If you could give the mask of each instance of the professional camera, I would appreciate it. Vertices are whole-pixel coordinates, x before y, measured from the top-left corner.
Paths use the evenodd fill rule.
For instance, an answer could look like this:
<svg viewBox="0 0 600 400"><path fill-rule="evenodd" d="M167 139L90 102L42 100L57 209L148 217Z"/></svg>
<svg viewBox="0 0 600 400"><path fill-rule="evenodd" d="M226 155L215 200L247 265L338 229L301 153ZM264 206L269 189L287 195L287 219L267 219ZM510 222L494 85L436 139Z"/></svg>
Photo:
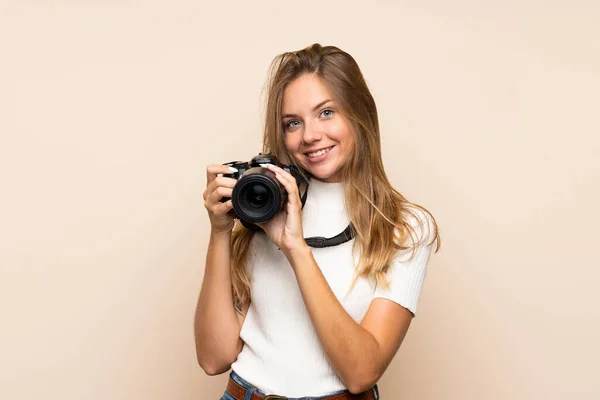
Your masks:
<svg viewBox="0 0 600 400"><path fill-rule="evenodd" d="M308 182L297 167L293 165L280 164L274 155L258 153L260 154L252 158L250 162L233 161L223 164L239 170L230 174L223 174L223 176L238 179L233 189L231 200L233 205L232 216L240 219L243 225L252 230L260 229L254 224L268 221L284 208L288 199L286 190L276 177L275 173L266 168L260 166L260 164L274 164L294 176L300 191L304 187L301 197L302 207L305 204L308 186ZM222 203L230 198L221 198Z"/></svg>

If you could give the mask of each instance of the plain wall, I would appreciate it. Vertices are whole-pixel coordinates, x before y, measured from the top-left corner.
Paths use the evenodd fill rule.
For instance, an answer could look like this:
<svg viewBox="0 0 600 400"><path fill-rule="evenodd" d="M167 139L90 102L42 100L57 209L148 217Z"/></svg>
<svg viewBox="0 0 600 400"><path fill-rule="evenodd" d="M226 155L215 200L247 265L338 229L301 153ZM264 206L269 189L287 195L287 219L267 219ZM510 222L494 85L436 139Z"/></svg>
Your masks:
<svg viewBox="0 0 600 400"><path fill-rule="evenodd" d="M600 313L599 209L600 7L598 1L466 1L276 2L124 1L0 1L0 398L18 400L218 399L228 376L207 377L197 365L193 337L193 314L202 279L209 224L202 198L206 164L248 159L261 150L262 90L270 62L276 54L317 43L335 45L351 53L360 65L379 107L384 163L393 184L403 195L433 211L441 228L443 250L432 257L417 316L397 356L379 384L384 399L506 400L599 399Z"/></svg>

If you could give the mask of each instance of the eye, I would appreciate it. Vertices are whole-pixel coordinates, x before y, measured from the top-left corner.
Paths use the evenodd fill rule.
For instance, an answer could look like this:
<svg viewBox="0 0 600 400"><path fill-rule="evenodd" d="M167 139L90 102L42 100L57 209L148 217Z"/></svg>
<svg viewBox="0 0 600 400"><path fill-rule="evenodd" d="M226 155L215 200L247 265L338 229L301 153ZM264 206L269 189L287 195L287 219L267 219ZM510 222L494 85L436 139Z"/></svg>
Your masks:
<svg viewBox="0 0 600 400"><path fill-rule="evenodd" d="M296 127L299 126L300 122L296 120L292 120L287 123L285 123L285 129L288 130Z"/></svg>
<svg viewBox="0 0 600 400"><path fill-rule="evenodd" d="M321 114L322 115L326 118L330 118L333 114L335 112L331 109L326 109L322 111Z"/></svg>

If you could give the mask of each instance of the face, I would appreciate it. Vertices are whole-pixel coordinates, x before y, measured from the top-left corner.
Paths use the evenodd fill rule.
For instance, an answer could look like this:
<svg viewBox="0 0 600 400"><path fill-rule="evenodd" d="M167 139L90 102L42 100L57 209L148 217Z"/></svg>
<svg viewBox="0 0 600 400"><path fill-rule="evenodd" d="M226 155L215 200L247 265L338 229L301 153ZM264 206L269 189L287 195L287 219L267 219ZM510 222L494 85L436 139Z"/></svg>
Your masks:
<svg viewBox="0 0 600 400"><path fill-rule="evenodd" d="M341 182L340 169L349 158L354 142L354 134L352 126L340 112L330 92L317 76L306 74L289 83L284 92L282 110L285 147L295 159L297 163L309 172L315 178L325 182Z"/></svg>

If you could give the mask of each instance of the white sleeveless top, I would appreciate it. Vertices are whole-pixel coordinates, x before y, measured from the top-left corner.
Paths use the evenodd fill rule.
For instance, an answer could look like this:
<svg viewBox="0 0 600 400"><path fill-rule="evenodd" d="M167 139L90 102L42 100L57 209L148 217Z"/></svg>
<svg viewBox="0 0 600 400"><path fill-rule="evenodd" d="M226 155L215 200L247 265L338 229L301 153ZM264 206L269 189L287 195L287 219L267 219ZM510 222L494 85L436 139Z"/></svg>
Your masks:
<svg viewBox="0 0 600 400"><path fill-rule="evenodd" d="M289 397L322 396L346 389L328 361L319 341L302 298L293 270L284 255L263 232L254 235L250 247L248 262L251 286L251 303L240 334L245 344L232 368L241 377L267 394L276 394ZM354 239L338 246L312 249L314 257L329 285L345 310L357 323L361 322L372 300L377 297L389 299L416 313L418 299L421 291L432 246L422 246L410 262L402 262L410 257L412 250L399 252L388 274L390 288L386 290L373 286L367 279L359 278L351 293L347 293L352 281L356 258L351 254ZM307 200L302 213L304 237L318 236L331 237L342 232L349 225L349 219L345 210L342 183L324 183L313 179L310 183ZM424 220L426 231L419 243L428 244L433 238L433 228ZM416 232L421 233L415 220Z"/></svg>

